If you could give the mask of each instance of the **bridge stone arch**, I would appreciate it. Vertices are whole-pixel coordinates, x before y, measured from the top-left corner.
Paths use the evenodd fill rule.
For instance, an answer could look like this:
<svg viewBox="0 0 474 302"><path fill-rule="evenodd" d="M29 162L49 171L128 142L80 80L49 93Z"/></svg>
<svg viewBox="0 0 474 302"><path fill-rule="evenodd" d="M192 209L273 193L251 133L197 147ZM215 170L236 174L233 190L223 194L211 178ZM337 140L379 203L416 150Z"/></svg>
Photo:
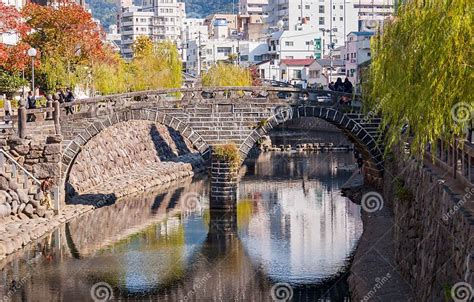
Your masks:
<svg viewBox="0 0 474 302"><path fill-rule="evenodd" d="M374 170L379 177L382 176L384 167L383 162L383 147L380 143L381 138L378 127L380 120L379 118L370 118L359 113L355 114L345 113L335 108L312 105L289 105L277 107L274 114L258 127L252 131L250 135L246 138L240 146L239 151L241 154L242 158L246 158L249 152L252 148L262 137L270 132L275 127L287 121L304 117L312 117L319 118L326 121L340 129L354 141L363 152L366 159L370 161L370 169Z"/></svg>
<svg viewBox="0 0 474 302"><path fill-rule="evenodd" d="M189 124L176 117L159 110L152 108L128 108L124 110L112 112L92 118L84 118L76 120L67 120L62 127L61 132L64 138L61 162L61 182L65 185L70 171L76 158L86 144L103 130L119 123L136 120L149 121L153 123L158 123L170 128L180 133L183 138L188 139L194 148L206 159L210 156L210 147L200 134L193 129Z"/></svg>

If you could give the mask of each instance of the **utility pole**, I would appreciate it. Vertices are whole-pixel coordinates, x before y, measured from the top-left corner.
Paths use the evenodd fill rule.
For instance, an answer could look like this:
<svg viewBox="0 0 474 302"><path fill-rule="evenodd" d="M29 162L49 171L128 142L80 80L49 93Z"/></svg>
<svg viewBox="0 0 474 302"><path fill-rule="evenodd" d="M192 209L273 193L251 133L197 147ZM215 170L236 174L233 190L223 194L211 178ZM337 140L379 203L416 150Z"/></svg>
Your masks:
<svg viewBox="0 0 474 302"><path fill-rule="evenodd" d="M198 38L198 49L197 62L198 68L197 73L198 77L201 76L201 54L202 56L201 47L201 31L199 31Z"/></svg>

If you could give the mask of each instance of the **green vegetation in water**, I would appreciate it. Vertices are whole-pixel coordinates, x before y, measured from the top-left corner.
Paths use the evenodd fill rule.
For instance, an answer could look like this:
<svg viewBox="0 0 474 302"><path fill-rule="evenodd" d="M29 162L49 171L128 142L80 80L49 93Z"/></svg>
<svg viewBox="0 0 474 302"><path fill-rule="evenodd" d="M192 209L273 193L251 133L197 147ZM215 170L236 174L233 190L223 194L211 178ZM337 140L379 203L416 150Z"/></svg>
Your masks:
<svg viewBox="0 0 474 302"><path fill-rule="evenodd" d="M384 25L383 33L374 37L371 44L372 60L369 75L368 86L364 89L368 106L365 110L383 114L383 130L389 125L386 137L386 142L389 149L403 140L401 129L407 123L413 136L411 146L413 154L422 155L427 144L441 138L450 141L463 136L472 116L474 105L472 78L473 50L473 2L469 0L412 0L400 6L395 17ZM464 111L458 110L464 105Z"/></svg>
<svg viewBox="0 0 474 302"><path fill-rule="evenodd" d="M240 162L241 158L240 157L239 151L235 143L228 143L223 145L219 145L213 148L213 154L218 160L228 162L232 164L232 165L237 167Z"/></svg>

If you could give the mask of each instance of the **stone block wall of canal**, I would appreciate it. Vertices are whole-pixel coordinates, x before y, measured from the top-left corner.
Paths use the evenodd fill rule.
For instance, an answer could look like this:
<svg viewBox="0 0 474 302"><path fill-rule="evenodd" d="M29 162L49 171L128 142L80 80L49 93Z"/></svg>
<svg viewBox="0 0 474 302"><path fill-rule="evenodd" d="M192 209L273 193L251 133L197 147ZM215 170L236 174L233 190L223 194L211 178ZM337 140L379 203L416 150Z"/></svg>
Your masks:
<svg viewBox="0 0 474 302"><path fill-rule="evenodd" d="M384 197L386 202L393 207L394 215L394 231L395 259L399 270L414 290L416 301L444 301L446 293L450 295L450 291L454 285L461 282L474 285L474 187L459 186L445 173L430 165L429 158L422 166L417 162L404 159L398 157L386 163L386 172L384 176Z"/></svg>

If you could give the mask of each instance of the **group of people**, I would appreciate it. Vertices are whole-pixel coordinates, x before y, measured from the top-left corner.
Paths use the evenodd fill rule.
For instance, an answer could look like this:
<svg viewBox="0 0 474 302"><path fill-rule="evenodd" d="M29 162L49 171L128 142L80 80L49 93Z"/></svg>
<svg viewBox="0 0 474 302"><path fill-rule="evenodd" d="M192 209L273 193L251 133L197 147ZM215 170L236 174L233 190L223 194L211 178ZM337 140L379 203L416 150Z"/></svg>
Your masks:
<svg viewBox="0 0 474 302"><path fill-rule="evenodd" d="M52 95L52 100L56 101L56 99L60 103L66 103L73 102L75 98L70 88L66 88L66 92L62 89L57 90L57 92ZM30 91L27 98L26 104L26 108L29 109L36 109L37 107L37 100L35 96L32 95L34 94ZM29 113L28 115L27 113L27 122L34 122L36 118L34 114L33 113ZM73 114L73 111L72 106L67 106L66 109L66 115ZM8 113L10 116L11 109L11 104ZM4 106L5 112L7 112L7 110Z"/></svg>
<svg viewBox="0 0 474 302"><path fill-rule="evenodd" d="M333 91L335 91L347 93L352 93L353 89L353 85L350 80L346 77L344 83L340 77L338 77L336 81L336 83L332 82L328 85L328 88Z"/></svg>

